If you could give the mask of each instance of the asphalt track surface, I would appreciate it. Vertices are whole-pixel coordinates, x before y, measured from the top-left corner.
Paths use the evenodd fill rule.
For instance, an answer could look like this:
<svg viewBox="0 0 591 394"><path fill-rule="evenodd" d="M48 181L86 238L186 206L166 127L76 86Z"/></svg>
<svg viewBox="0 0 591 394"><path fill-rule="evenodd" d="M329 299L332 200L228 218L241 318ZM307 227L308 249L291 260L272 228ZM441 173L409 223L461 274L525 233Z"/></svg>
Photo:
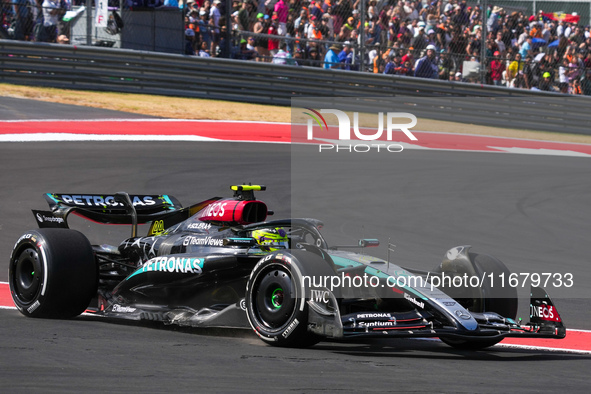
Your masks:
<svg viewBox="0 0 591 394"><path fill-rule="evenodd" d="M454 152L406 151L393 158L378 157L370 169L344 156L331 156L333 165L319 171L314 151L294 150L286 145L199 142L167 143L131 142L1 143L2 180L0 221L0 281L7 281L7 259L13 244L21 233L35 226L30 208L45 209L44 192L104 193L123 190L135 193L170 193L186 204L217 195L228 195L228 185L248 181L269 186L261 196L276 213L277 218L303 212L325 220L327 236L336 242L348 242L360 236L394 238L397 263L425 269L433 268L450 246L471 244L480 251L498 256L515 272L573 271L582 278L574 300L567 291L555 301L568 327L591 330L588 290L589 237L591 221L589 171L588 159L581 158ZM589 355L496 347L476 352L455 350L437 341L375 340L350 343L324 342L310 349L280 349L267 346L249 332L217 331L188 331L154 325L114 324L83 316L70 321L27 319L14 310L1 310L0 315L0 391L7 392L78 392L82 391L187 392L367 391L372 392L491 392L588 391ZM129 229L110 227L106 232L79 222L93 242L117 242ZM28 102L29 108L43 109L43 103ZM3 117L10 106L2 98ZM383 258L383 248L373 253ZM57 111L51 118L65 118ZM12 114L18 120L19 108Z"/></svg>
<svg viewBox="0 0 591 394"><path fill-rule="evenodd" d="M149 116L109 110L78 106L73 106L64 104L38 101L19 98L5 97L0 97L0 120L25 120L68 119L74 120L103 118L104 119L139 119L152 118Z"/></svg>

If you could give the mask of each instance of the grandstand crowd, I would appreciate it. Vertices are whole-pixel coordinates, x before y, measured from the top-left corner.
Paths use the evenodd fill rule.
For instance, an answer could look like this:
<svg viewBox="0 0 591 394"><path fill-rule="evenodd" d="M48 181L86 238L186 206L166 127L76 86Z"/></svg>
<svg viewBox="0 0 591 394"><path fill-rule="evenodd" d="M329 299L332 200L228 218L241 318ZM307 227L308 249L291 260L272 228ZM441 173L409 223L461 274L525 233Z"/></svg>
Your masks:
<svg viewBox="0 0 591 394"><path fill-rule="evenodd" d="M582 24L577 15L545 13L540 10L534 15L526 15L518 10L506 10L493 4L483 10L479 5L470 5L464 0L415 1L393 0L366 0L363 18L360 12L361 0L231 0L231 9L226 10L226 0L125 0L128 8L146 5L181 8L185 16L185 54L199 56L215 56L272 63L390 74L445 80L480 83L524 89L534 89L572 94L591 95L591 38L589 27ZM68 28L61 18L71 6L70 0L2 0L2 38L68 43ZM232 44L227 45L226 11L231 18Z"/></svg>

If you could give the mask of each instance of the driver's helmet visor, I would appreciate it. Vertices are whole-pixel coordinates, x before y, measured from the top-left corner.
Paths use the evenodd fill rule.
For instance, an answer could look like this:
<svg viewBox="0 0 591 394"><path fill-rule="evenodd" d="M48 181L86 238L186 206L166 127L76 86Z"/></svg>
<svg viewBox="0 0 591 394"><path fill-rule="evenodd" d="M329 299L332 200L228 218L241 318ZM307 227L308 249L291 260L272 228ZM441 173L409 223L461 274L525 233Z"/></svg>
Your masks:
<svg viewBox="0 0 591 394"><path fill-rule="evenodd" d="M272 251L289 248L289 242L285 228L277 227L279 228L267 228L255 230L252 232L252 236L257 242L261 247L262 249Z"/></svg>

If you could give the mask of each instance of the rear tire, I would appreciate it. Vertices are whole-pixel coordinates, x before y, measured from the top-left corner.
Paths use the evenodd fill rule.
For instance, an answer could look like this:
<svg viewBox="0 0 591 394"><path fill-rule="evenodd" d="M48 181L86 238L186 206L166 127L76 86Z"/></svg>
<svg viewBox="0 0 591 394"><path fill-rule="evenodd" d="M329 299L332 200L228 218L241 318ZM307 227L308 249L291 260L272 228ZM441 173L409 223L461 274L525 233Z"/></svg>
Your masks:
<svg viewBox="0 0 591 394"><path fill-rule="evenodd" d="M11 255L9 269L9 282L12 298L18 310L24 315L29 317L52 318L71 318L83 313L96 293L98 281L97 268L92 247L86 237L78 231L66 229L40 229L27 232L17 242Z"/></svg>

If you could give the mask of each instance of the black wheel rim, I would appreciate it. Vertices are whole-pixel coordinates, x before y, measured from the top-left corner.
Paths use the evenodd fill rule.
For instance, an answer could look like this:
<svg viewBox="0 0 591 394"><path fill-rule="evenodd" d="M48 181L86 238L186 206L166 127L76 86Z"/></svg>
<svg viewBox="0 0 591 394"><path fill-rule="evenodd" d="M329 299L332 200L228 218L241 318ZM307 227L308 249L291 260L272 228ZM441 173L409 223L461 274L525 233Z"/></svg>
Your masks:
<svg viewBox="0 0 591 394"><path fill-rule="evenodd" d="M15 294L22 303L26 304L32 302L36 297L41 288L41 282L42 274L40 257L37 251L32 248L26 248L19 256L15 263L14 276L14 288Z"/></svg>
<svg viewBox="0 0 591 394"><path fill-rule="evenodd" d="M293 296L292 291L292 282L291 275L284 267L272 267L259 276L260 279L255 283L255 287L253 303L256 317L262 326L273 329L279 329L289 323L294 312L296 301Z"/></svg>

